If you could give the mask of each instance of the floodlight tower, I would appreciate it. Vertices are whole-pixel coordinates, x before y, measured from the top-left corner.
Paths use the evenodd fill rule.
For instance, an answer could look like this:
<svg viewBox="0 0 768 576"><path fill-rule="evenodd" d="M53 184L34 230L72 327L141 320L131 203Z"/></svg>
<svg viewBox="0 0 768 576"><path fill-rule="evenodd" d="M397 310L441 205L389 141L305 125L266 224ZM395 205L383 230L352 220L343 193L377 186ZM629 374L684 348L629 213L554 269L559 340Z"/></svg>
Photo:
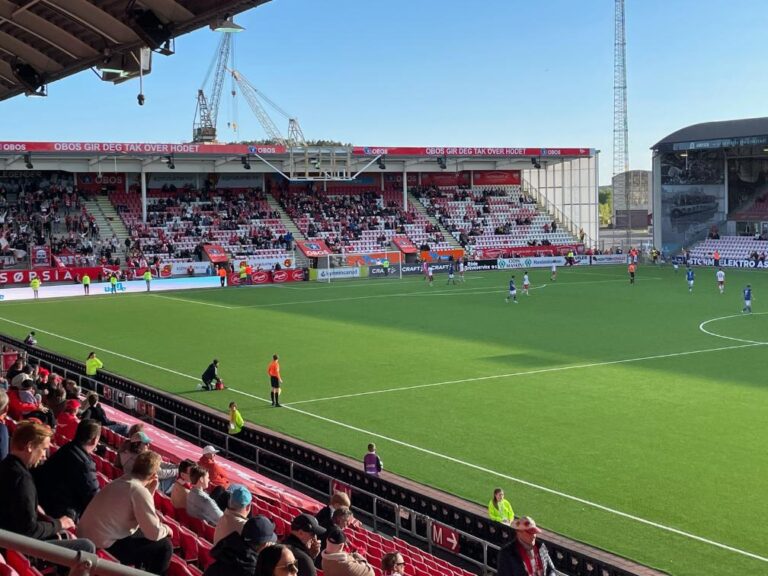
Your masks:
<svg viewBox="0 0 768 576"><path fill-rule="evenodd" d="M631 217L629 197L628 175L629 167L627 109L626 49L625 24L625 5L624 0L615 0L614 68L614 112L613 143L613 166L614 186L620 182L618 190L613 190L614 200L620 195L624 198L627 217L627 231L628 241L631 245ZM624 174L623 178L615 179L618 174Z"/></svg>

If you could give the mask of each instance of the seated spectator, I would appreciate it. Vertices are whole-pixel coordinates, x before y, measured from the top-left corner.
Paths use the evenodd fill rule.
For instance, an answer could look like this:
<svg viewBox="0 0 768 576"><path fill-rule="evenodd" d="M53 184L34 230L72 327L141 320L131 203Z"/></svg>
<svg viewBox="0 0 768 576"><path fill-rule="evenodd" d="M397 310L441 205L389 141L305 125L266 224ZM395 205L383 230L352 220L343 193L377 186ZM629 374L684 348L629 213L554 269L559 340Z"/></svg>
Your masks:
<svg viewBox="0 0 768 576"><path fill-rule="evenodd" d="M301 574L296 558L292 549L288 546L277 544L263 549L258 555L255 573L256 576L286 576L296 574Z"/></svg>
<svg viewBox="0 0 768 576"><path fill-rule="evenodd" d="M131 473L133 464L138 456L142 453L148 451L152 440L142 431L137 431L130 437L126 449L126 444L122 445L118 455L118 466L126 473ZM158 474L161 492L168 493L171 489L175 481L178 474L178 467L172 463L161 462L161 466Z"/></svg>
<svg viewBox="0 0 768 576"><path fill-rule="evenodd" d="M227 490L230 484L229 480L221 466L215 460L215 455L220 451L208 444L203 450L201 457L196 464L208 470L209 474L209 490L210 494L222 510L225 509L228 503L228 495Z"/></svg>
<svg viewBox="0 0 768 576"><path fill-rule="evenodd" d="M526 516L515 520L510 525L515 531L515 540L500 549L498 555L498 576L524 576L532 574L540 574L544 576L557 576L557 572L544 544L536 543L537 534L541 533L534 520Z"/></svg>
<svg viewBox="0 0 768 576"><path fill-rule="evenodd" d="M349 497L345 492L336 491L331 497L328 505L321 509L315 516L319 524L326 529L330 528L332 524L332 513L337 509L343 507L349 508L352 505Z"/></svg>
<svg viewBox="0 0 768 576"><path fill-rule="evenodd" d="M113 421L108 418L104 409L101 405L97 394L92 392L87 395L86 402L86 406L80 416L81 420L90 419L95 420L105 427L123 436L127 436L129 428L128 424Z"/></svg>
<svg viewBox="0 0 768 576"><path fill-rule="evenodd" d="M76 527L73 519L68 516L53 518L47 516L38 502L38 493L30 470L43 462L50 447L51 438L53 434L49 427L38 422L24 421L19 424L14 432L10 445L10 453L0 464L0 528L35 539L47 541L53 544L75 550L95 553L94 543L86 539L70 539L68 530Z"/></svg>
<svg viewBox="0 0 768 576"><path fill-rule="evenodd" d="M186 459L179 463L178 472L178 476L173 485L170 495L171 501L174 508L186 510L187 496L191 487L189 475L189 471L195 464L190 460Z"/></svg>
<svg viewBox="0 0 768 576"><path fill-rule="evenodd" d="M314 563L314 559L319 555L320 549L320 542L318 537L325 535L326 530L319 525L314 517L308 514L304 513L295 517L291 523L291 531L287 537L283 540L283 544L291 548L298 564L299 571L298 572L299 576L316 576L317 572Z"/></svg>
<svg viewBox="0 0 768 576"><path fill-rule="evenodd" d="M27 345L32 346L36 346L37 344L36 336L35 331L31 331L25 338L23 342Z"/></svg>
<svg viewBox="0 0 768 576"><path fill-rule="evenodd" d="M92 539L97 547L105 549L123 563L157 574L165 574L169 566L173 550L169 527L161 522L154 505L153 494L159 485L157 475L160 469L161 459L159 455L149 450L139 455L134 462L132 472L116 479L102 488L94 497L86 509L77 528L78 534Z"/></svg>
<svg viewBox="0 0 768 576"><path fill-rule="evenodd" d="M215 525L222 516L222 511L213 499L206 492L209 486L209 474L207 470L199 466L193 466L189 472L191 488L187 496L187 513L191 517L206 521Z"/></svg>
<svg viewBox="0 0 768 576"><path fill-rule="evenodd" d="M391 552L386 554L382 557L381 566L383 576L401 576L405 574L405 562L403 556L397 552Z"/></svg>
<svg viewBox="0 0 768 576"><path fill-rule="evenodd" d="M488 505L488 513L491 520L502 523L509 526L514 519L514 514L513 509L509 501L504 498L504 491L500 488L496 488L493 493L493 496Z"/></svg>
<svg viewBox="0 0 768 576"><path fill-rule="evenodd" d="M7 415L9 399L6 391L0 388L0 461L4 460L8 454L9 450L9 434L5 419Z"/></svg>
<svg viewBox="0 0 768 576"><path fill-rule="evenodd" d="M99 489L95 463L90 456L97 447L101 433L101 425L93 420L83 420L77 426L74 439L60 448L53 456L35 471L34 476L40 497L40 502L49 515L56 517L69 515L76 523L90 501Z"/></svg>
<svg viewBox="0 0 768 576"><path fill-rule="evenodd" d="M80 421L77 417L77 413L80 406L80 402L76 400L71 399L66 401L63 412L57 417L57 421L55 439L58 445L62 445L72 441L74 438Z"/></svg>
<svg viewBox="0 0 768 576"><path fill-rule="evenodd" d="M240 533L249 517L250 513L252 498L252 494L245 486L238 484L232 484L228 490L229 494L228 506L216 525L213 540L213 544L217 544L219 541L233 532Z"/></svg>
<svg viewBox="0 0 768 576"><path fill-rule="evenodd" d="M374 571L371 565L366 561L364 557L355 552L349 553L345 552L346 537L341 529L334 527L328 531L326 540L327 544L326 549L322 553L322 567L324 575L329 576L374 576Z"/></svg>
<svg viewBox="0 0 768 576"><path fill-rule="evenodd" d="M211 551L211 555L216 561L206 569L203 576L251 576L256 573L257 558L263 550L276 542L275 525L271 520L261 514L247 520L239 531L233 531L220 540Z"/></svg>

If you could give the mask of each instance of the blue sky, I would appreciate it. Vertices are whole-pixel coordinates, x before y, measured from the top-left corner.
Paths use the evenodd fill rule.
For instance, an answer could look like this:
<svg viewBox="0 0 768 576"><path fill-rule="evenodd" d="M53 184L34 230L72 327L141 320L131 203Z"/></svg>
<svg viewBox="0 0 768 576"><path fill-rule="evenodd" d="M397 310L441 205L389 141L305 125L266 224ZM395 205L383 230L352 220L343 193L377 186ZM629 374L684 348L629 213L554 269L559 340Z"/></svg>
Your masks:
<svg viewBox="0 0 768 576"><path fill-rule="evenodd" d="M601 182L609 182L612 165L613 79L613 0L553 0L537 3L514 0L388 0L384 3L361 0L275 0L236 18L248 30L237 37L236 66L265 94L300 119L306 138L330 138L361 145L593 147L601 150ZM650 146L672 131L696 122L765 116L768 87L764 40L768 23L768 0L626 0L630 168L650 170ZM155 56L153 73L145 78L146 106L137 106L138 80L118 86L100 82L90 70L50 86L48 99L16 98L0 103L0 140L41 140L182 142L190 140L196 95L218 42L218 35L206 28L179 38L173 57ZM243 99L238 102L239 139L265 137ZM225 125L235 117L226 90L218 122L222 141L236 137ZM283 130L288 124L275 115L277 125Z"/></svg>

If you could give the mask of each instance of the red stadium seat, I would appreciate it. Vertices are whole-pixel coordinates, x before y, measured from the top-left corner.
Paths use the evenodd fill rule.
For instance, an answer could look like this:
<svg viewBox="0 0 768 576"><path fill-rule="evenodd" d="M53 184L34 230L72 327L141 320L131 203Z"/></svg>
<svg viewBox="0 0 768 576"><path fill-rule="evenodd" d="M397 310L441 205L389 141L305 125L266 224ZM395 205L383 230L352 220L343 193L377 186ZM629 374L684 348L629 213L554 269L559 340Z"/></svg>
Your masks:
<svg viewBox="0 0 768 576"><path fill-rule="evenodd" d="M174 554L171 559L171 562L166 576L193 576L189 569L185 561L179 557Z"/></svg>
<svg viewBox="0 0 768 576"><path fill-rule="evenodd" d="M208 568L214 561L214 559L211 554L212 544L208 540L204 539L200 539L198 542L198 552L199 556L198 561L198 565L204 570Z"/></svg>
<svg viewBox="0 0 768 576"><path fill-rule="evenodd" d="M183 557L187 562L194 562L198 560L198 539L197 535L187 528L181 526L180 529L181 549Z"/></svg>

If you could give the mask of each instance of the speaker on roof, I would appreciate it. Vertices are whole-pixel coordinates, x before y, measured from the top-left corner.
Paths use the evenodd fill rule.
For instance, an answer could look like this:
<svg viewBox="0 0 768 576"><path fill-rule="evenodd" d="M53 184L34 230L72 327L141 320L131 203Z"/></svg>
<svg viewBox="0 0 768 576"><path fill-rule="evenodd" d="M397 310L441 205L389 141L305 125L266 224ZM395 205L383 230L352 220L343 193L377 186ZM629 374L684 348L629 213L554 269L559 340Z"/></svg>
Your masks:
<svg viewBox="0 0 768 576"><path fill-rule="evenodd" d="M172 35L172 31L169 25L165 24L157 17L153 11L147 9L145 10L138 9L133 12L131 20L131 27L136 33L148 46L154 50L160 49L163 44L169 41Z"/></svg>

